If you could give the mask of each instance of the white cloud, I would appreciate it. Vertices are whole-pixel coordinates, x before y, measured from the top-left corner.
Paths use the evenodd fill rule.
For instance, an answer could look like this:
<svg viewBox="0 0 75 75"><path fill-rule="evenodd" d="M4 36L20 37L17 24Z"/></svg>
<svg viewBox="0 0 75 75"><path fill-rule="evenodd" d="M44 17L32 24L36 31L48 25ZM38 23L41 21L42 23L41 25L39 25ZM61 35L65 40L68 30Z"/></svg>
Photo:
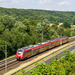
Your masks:
<svg viewBox="0 0 75 75"><path fill-rule="evenodd" d="M25 1L27 0L23 0L21 1Z"/></svg>
<svg viewBox="0 0 75 75"><path fill-rule="evenodd" d="M25 0L12 0L12 3L19 3L23 1L27 1Z"/></svg>
<svg viewBox="0 0 75 75"><path fill-rule="evenodd" d="M65 2L56 3L61 6L64 5L70 5L68 1L63 1Z"/></svg>
<svg viewBox="0 0 75 75"><path fill-rule="evenodd" d="M0 0L1 1L5 2L8 1L12 1L10 0Z"/></svg>
<svg viewBox="0 0 75 75"><path fill-rule="evenodd" d="M34 1L31 2L34 3Z"/></svg>
<svg viewBox="0 0 75 75"><path fill-rule="evenodd" d="M38 3L41 4L43 4L51 2L51 0L42 0Z"/></svg>
<svg viewBox="0 0 75 75"><path fill-rule="evenodd" d="M18 1L16 0L12 0L12 3L18 3Z"/></svg>

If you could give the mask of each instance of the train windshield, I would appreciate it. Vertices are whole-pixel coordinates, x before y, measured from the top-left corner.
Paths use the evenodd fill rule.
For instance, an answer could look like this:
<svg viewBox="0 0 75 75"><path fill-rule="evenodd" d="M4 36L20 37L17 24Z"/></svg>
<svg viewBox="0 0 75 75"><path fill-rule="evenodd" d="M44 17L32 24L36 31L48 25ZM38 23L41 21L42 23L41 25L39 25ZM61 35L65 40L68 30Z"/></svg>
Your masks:
<svg viewBox="0 0 75 75"><path fill-rule="evenodd" d="M22 55L23 51L22 50L18 50L18 54L21 55Z"/></svg>

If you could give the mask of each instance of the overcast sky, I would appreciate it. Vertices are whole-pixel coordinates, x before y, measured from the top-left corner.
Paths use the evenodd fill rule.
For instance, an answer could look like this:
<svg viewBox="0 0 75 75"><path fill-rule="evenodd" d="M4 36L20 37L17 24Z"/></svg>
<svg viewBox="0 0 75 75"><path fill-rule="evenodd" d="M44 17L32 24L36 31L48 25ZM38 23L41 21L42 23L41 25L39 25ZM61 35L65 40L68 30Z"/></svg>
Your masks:
<svg viewBox="0 0 75 75"><path fill-rule="evenodd" d="M63 11L75 11L75 0L0 0L0 7L11 8L15 8L28 9L37 9L50 10Z"/></svg>

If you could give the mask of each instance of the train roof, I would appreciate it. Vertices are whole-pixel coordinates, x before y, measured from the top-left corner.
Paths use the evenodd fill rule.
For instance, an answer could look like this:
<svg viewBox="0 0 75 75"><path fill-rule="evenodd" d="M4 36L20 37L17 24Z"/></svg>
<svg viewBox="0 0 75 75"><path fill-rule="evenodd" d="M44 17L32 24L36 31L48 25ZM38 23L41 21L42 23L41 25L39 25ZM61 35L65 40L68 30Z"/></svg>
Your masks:
<svg viewBox="0 0 75 75"><path fill-rule="evenodd" d="M30 48L34 47L34 45L29 45L28 48Z"/></svg>
<svg viewBox="0 0 75 75"><path fill-rule="evenodd" d="M39 45L42 45L42 43L38 43L33 46L35 47Z"/></svg>
<svg viewBox="0 0 75 75"><path fill-rule="evenodd" d="M48 43L46 42L42 42L42 44Z"/></svg>
<svg viewBox="0 0 75 75"><path fill-rule="evenodd" d="M43 43L36 43L38 44L34 44L37 45L41 45Z"/></svg>
<svg viewBox="0 0 75 75"><path fill-rule="evenodd" d="M46 42L50 42L53 41L52 38L51 40L47 40Z"/></svg>
<svg viewBox="0 0 75 75"><path fill-rule="evenodd" d="M23 50L23 51L30 48L35 47L32 45L30 45L26 47L23 47L17 50Z"/></svg>
<svg viewBox="0 0 75 75"><path fill-rule="evenodd" d="M56 38L53 40L58 40L62 38L60 38Z"/></svg>
<svg viewBox="0 0 75 75"><path fill-rule="evenodd" d="M51 42L51 40L47 40L46 42Z"/></svg>
<svg viewBox="0 0 75 75"><path fill-rule="evenodd" d="M29 48L27 47L23 47L19 49L17 50L25 50Z"/></svg>
<svg viewBox="0 0 75 75"><path fill-rule="evenodd" d="M44 42L35 44L36 45L30 45L26 47L19 48L18 50L22 50L23 51L30 48L38 46L49 42L53 42L52 41L61 39L61 36L60 38L56 38L53 40L48 40ZM67 36L62 36L62 38L69 37Z"/></svg>

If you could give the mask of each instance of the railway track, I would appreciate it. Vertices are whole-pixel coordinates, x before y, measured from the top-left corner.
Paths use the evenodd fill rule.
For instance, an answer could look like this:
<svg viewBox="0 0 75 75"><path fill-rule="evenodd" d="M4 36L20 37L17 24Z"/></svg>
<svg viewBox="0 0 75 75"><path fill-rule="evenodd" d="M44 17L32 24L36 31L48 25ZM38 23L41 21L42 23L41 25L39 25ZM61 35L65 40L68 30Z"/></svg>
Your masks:
<svg viewBox="0 0 75 75"><path fill-rule="evenodd" d="M49 50L42 52L40 55L40 53L31 57L28 58L23 60L24 61L17 61L15 58L15 57L8 59L7 60L7 71L8 71L17 67L19 66L17 65L20 65L24 63L27 63L32 60L37 58L39 56L45 54L45 52L47 52L46 53L50 51ZM0 75L4 74L5 72L5 61L1 61L0 64ZM69 38L69 42L71 42L75 41L75 38L71 38L70 40ZM52 50L52 49L51 48L51 50Z"/></svg>
<svg viewBox="0 0 75 75"><path fill-rule="evenodd" d="M16 64L20 62L21 61L15 61L17 62L13 61L15 62L11 62L7 64L7 68L8 68ZM5 65L3 65L0 67L0 71L4 70L5 69ZM10 69L11 69L12 68L10 68Z"/></svg>
<svg viewBox="0 0 75 75"><path fill-rule="evenodd" d="M0 61L0 66L5 65L5 59L4 61ZM15 57L10 58L12 59L7 59L7 62L13 61L15 58Z"/></svg>

